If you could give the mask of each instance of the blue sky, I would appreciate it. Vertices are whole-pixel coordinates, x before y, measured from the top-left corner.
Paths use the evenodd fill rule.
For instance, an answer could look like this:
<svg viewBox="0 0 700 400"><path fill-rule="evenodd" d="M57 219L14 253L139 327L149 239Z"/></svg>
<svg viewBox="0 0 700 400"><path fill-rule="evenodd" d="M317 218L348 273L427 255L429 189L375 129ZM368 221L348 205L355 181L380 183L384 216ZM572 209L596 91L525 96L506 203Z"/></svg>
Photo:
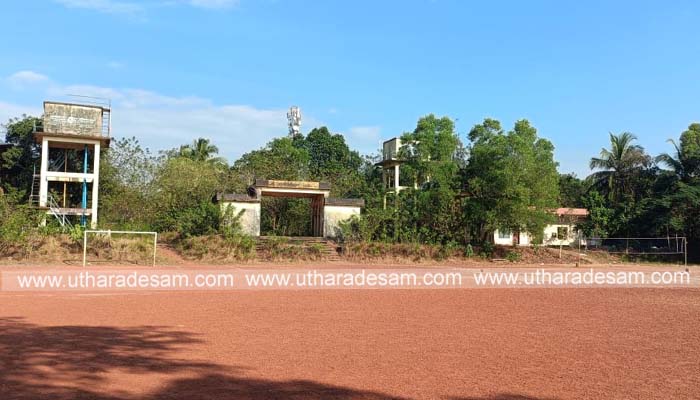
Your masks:
<svg viewBox="0 0 700 400"><path fill-rule="evenodd" d="M541 2L399 1L149 0L4 1L0 7L3 23L0 55L0 121L24 112L38 114L44 99L65 100L68 93L105 96L113 100L113 128L115 136L134 136L154 150L174 147L200 136L210 137L229 161L286 133L286 109L293 104L302 107L304 132L320 124L345 135L350 144L365 154L377 150L381 141L413 129L418 118L429 113L455 118L463 141L470 127L489 116L500 120L507 129L519 118L528 118L542 135L554 143L560 171L588 175L587 162L608 142L608 132L632 131L651 154L671 150L665 139L675 138L692 122L700 120L700 3L691 1Z"/></svg>

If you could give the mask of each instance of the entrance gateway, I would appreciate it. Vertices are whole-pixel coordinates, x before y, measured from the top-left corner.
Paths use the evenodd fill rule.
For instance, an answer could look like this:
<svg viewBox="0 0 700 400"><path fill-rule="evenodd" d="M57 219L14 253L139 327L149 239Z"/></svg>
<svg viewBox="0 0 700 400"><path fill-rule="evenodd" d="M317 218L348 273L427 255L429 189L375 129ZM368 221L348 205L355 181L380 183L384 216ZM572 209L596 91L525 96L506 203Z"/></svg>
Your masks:
<svg viewBox="0 0 700 400"><path fill-rule="evenodd" d="M216 199L221 205L223 212L231 207L236 215L243 210L240 220L242 232L254 236L260 236L261 214L261 200L263 196L272 197L301 198L311 198L312 228L312 236L333 238L338 236L341 222L349 219L355 215L359 216L364 203L364 199L341 198L330 198L330 184L323 182L301 181L266 180L256 179L254 185L250 186L246 194L217 194Z"/></svg>

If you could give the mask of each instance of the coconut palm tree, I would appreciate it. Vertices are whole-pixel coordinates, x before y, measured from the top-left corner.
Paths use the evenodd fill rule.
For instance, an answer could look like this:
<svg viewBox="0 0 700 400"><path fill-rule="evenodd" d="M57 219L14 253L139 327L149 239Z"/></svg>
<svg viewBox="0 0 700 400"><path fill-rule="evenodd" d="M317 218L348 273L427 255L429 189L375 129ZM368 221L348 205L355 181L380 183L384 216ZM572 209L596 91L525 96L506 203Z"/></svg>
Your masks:
<svg viewBox="0 0 700 400"><path fill-rule="evenodd" d="M618 135L610 133L610 149L601 148L600 157L595 157L590 160L590 168L600 170L592 174L593 184L604 192L607 192L612 200L618 200L624 195L633 194L633 179L643 168L651 165L651 158L645 154L643 147L632 143L638 138L631 133L625 132Z"/></svg>
<svg viewBox="0 0 700 400"><path fill-rule="evenodd" d="M687 175L687 171L686 164L683 153L677 143L673 139L669 139L666 141L674 146L675 154L662 153L655 158L657 163L664 164L674 172L679 179L683 180Z"/></svg>
<svg viewBox="0 0 700 400"><path fill-rule="evenodd" d="M193 160L207 162L213 164L225 164L225 160L221 157L215 156L214 155L218 154L218 147L212 144L209 139L203 138L198 138L190 145L184 145L179 148L179 156L189 158Z"/></svg>
<svg viewBox="0 0 700 400"><path fill-rule="evenodd" d="M674 146L675 154L671 155L667 153L663 153L656 157L656 162L664 164L674 172L677 178L684 182L688 183L699 178L700 178L700 123L695 123L690 125L688 129L681 134L680 141L680 145L672 139L666 140Z"/></svg>

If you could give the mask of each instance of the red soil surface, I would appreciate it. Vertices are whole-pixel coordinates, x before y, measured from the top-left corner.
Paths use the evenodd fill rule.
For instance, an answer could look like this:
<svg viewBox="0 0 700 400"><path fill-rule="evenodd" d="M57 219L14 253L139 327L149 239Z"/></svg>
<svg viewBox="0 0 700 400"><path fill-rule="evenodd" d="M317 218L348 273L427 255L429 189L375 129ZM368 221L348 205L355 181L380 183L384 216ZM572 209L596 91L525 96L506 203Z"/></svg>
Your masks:
<svg viewBox="0 0 700 400"><path fill-rule="evenodd" d="M434 290L358 290L110 293L97 295L66 293L0 293L0 399L280 399L463 399L700 398L700 289L438 289Z"/></svg>

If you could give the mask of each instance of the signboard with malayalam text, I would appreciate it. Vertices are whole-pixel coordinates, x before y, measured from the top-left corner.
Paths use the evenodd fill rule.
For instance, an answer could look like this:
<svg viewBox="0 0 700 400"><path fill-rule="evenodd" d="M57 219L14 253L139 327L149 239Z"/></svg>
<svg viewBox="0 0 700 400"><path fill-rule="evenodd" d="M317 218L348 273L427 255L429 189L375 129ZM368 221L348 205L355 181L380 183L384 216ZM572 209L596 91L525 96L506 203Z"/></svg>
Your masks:
<svg viewBox="0 0 700 400"><path fill-rule="evenodd" d="M62 103L44 102L44 132L49 133L96 136L102 136L102 107Z"/></svg>

